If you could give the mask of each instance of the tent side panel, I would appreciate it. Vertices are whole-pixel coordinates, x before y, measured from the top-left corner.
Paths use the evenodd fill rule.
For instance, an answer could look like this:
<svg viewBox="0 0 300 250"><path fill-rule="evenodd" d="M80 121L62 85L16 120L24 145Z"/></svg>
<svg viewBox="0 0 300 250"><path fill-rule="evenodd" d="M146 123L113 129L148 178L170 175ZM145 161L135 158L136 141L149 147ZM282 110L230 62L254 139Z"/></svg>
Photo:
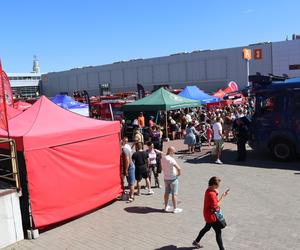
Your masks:
<svg viewBox="0 0 300 250"><path fill-rule="evenodd" d="M31 204L34 223L36 228L42 227L68 219L82 214L114 200L122 192L122 188L120 174L120 157L119 134L116 134L56 147L48 148L39 150L29 151L25 154Z"/></svg>

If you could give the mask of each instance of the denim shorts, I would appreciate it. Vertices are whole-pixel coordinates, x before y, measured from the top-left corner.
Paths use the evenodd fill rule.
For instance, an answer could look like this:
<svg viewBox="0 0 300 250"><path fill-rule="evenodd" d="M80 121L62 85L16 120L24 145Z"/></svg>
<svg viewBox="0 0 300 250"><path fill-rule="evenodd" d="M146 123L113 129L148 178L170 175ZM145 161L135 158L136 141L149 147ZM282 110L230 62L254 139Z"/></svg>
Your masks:
<svg viewBox="0 0 300 250"><path fill-rule="evenodd" d="M173 180L164 180L165 182L165 193L168 194L177 195L178 193L178 187L179 183L177 178Z"/></svg>
<svg viewBox="0 0 300 250"><path fill-rule="evenodd" d="M133 162L131 163L130 163L128 171L128 176L127 180L129 185L131 185L131 186L135 184L135 166Z"/></svg>

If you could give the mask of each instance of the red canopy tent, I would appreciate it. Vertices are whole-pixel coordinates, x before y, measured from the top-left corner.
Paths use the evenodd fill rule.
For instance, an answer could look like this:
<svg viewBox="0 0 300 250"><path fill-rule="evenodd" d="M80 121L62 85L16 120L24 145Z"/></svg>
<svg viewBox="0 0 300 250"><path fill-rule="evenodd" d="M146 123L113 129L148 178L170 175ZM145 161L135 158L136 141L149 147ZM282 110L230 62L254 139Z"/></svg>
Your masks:
<svg viewBox="0 0 300 250"><path fill-rule="evenodd" d="M12 107L7 105L6 108L7 111L7 115L8 119L11 119L18 115L22 113L23 112Z"/></svg>
<svg viewBox="0 0 300 250"><path fill-rule="evenodd" d="M26 102L20 101L14 103L14 108L19 110L23 111L31 107L33 105L31 104Z"/></svg>
<svg viewBox="0 0 300 250"><path fill-rule="evenodd" d="M84 117L63 109L53 103L45 97L41 97L31 108L9 120L10 136L16 140L18 150L23 152L27 175L28 187L34 225L37 229L84 213L100 206L115 199L122 191L120 175L120 152L119 137L120 127L119 122L100 121Z"/></svg>

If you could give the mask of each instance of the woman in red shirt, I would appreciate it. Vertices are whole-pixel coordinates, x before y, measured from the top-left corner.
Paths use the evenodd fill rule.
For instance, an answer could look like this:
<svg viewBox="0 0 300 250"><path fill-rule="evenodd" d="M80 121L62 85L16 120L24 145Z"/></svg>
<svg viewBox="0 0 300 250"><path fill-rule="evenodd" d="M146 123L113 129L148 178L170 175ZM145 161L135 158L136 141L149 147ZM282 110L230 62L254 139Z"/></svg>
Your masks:
<svg viewBox="0 0 300 250"><path fill-rule="evenodd" d="M216 218L214 212L219 209L220 206L223 200L227 195L229 191L228 189L225 193L224 192L219 200L218 198L218 189L220 185L221 180L217 177L213 177L209 179L208 188L205 193L204 206L203 212L205 221L206 221L206 225L204 227L199 233L198 237L196 239L193 243L194 247L200 248L204 247L199 244L199 243L203 236L212 228L213 228L216 234L216 240L220 250L224 250L222 239L221 229L216 222Z"/></svg>

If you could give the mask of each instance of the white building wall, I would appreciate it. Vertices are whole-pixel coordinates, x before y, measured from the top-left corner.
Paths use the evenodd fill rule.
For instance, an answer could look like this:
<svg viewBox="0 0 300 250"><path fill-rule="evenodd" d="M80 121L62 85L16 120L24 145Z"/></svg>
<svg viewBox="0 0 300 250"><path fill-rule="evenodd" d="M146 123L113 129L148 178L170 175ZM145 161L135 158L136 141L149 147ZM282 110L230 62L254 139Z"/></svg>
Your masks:
<svg viewBox="0 0 300 250"><path fill-rule="evenodd" d="M297 64L300 65L300 40L298 39L299 40L294 40L274 43L272 48L273 60L272 59L273 65L273 71L275 75L279 75L286 74L291 77L300 77L300 69L296 70L289 70L289 65L293 65Z"/></svg>
<svg viewBox="0 0 300 250"><path fill-rule="evenodd" d="M83 68L60 72L49 73L42 77L44 95L53 96L61 92L68 92L70 95L74 90L83 89L88 91L90 95L99 95L99 84L104 83L110 83L113 92L122 91L136 90L136 84L140 83L148 90L153 90L153 85L162 84L170 84L173 88L182 87L189 85L195 85L208 92L212 92L225 87L229 81L236 81L241 89L247 85L246 63L242 58L242 48L262 49L262 59L255 60L251 60L250 65L250 74L254 74L257 72L264 74L274 73L273 68L272 51L274 55L273 43L265 43L256 45L234 48L187 53L156 58L116 63L100 66ZM291 51L298 48L291 48ZM65 85L63 82L69 82ZM43 80L45 77L47 81Z"/></svg>

